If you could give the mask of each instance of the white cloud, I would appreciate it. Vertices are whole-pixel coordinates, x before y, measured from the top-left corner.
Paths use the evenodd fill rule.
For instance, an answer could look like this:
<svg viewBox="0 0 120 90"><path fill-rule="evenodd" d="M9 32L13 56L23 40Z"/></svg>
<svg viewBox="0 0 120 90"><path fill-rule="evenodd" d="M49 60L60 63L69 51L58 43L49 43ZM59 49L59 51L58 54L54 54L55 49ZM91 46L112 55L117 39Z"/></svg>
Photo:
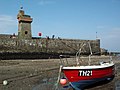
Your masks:
<svg viewBox="0 0 120 90"><path fill-rule="evenodd" d="M17 26L17 22L16 17L11 16L7 15L0 15L0 33L8 33L6 32L10 33L11 31L11 29L13 29Z"/></svg>
<svg viewBox="0 0 120 90"><path fill-rule="evenodd" d="M6 15L0 15L0 21L14 21L13 18L13 17Z"/></svg>
<svg viewBox="0 0 120 90"><path fill-rule="evenodd" d="M112 29L108 31L108 30L103 32L100 37L101 37L101 43L103 44L101 44L103 48L105 48L109 50L110 51L119 51L120 53L120 27L115 27L117 28L112 28Z"/></svg>
<svg viewBox="0 0 120 90"><path fill-rule="evenodd" d="M119 28L114 28L108 32L108 35L107 33L106 38L112 39L116 39L119 38L120 40L120 28L118 27Z"/></svg>

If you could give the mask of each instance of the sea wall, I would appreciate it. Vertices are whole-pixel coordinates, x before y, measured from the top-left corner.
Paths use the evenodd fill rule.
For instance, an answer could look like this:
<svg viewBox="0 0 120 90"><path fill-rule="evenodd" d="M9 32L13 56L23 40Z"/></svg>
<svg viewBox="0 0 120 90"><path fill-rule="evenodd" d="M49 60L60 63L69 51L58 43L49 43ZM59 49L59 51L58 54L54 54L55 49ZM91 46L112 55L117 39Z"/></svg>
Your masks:
<svg viewBox="0 0 120 90"><path fill-rule="evenodd" d="M84 48L83 46L82 53L85 54L90 54L90 51L88 42L89 42L93 53L96 54L100 54L100 41L99 39L93 40L87 40L71 39L51 39L45 38L29 39L22 39L20 40L16 38L3 38L1 39L0 40L0 51L1 53L6 52L11 52L11 53L15 52L19 53L17 52L30 52L30 53L34 52L38 52L53 53L58 53L71 54L75 54L80 48L81 46L82 48L83 43L85 43Z"/></svg>

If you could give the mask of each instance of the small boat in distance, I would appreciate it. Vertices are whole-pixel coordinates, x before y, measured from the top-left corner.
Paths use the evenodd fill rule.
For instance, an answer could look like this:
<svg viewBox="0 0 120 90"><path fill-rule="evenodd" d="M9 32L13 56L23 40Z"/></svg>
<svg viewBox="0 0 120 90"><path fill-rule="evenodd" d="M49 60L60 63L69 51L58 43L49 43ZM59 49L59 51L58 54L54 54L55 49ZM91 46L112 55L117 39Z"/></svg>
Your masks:
<svg viewBox="0 0 120 90"><path fill-rule="evenodd" d="M109 58L111 59L107 62L100 62L100 63L96 65L92 65L90 64L91 60L90 58L92 55L92 51L90 45L90 43L88 43L90 50L91 54L89 56L89 61L88 65L80 65L79 62L80 55L82 48L80 48L78 52L76 54L76 59L77 65L73 66L66 66L62 65L65 63L62 62L62 59L60 59L62 66L61 64L61 70L60 70L64 75L64 76L69 83L71 87L75 90L81 90L85 89L85 88L95 84L104 81L102 82L106 81L110 81L114 78L115 72L115 66L112 60L112 58ZM84 47L84 44L81 46ZM62 56L63 55L59 56L62 57ZM58 80L60 80L59 77ZM65 84L64 81L63 83Z"/></svg>

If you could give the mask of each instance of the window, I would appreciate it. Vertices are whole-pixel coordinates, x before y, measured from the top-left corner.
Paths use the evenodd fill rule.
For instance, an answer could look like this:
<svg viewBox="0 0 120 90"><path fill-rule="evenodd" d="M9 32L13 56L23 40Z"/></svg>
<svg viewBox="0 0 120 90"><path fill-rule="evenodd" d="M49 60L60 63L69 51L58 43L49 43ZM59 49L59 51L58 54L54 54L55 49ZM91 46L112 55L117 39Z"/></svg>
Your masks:
<svg viewBox="0 0 120 90"><path fill-rule="evenodd" d="M25 31L25 34L28 34L28 31Z"/></svg>

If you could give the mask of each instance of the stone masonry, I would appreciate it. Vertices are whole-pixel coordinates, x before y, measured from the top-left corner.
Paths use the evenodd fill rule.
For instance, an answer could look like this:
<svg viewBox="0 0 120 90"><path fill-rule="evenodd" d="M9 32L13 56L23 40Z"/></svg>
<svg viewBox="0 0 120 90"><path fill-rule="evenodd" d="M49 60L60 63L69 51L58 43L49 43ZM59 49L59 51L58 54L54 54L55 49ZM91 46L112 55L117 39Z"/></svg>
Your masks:
<svg viewBox="0 0 120 90"><path fill-rule="evenodd" d="M32 19L29 15L25 15L25 14L23 10L19 10L19 12L17 16L18 22L18 38L21 39L32 39L31 28Z"/></svg>

